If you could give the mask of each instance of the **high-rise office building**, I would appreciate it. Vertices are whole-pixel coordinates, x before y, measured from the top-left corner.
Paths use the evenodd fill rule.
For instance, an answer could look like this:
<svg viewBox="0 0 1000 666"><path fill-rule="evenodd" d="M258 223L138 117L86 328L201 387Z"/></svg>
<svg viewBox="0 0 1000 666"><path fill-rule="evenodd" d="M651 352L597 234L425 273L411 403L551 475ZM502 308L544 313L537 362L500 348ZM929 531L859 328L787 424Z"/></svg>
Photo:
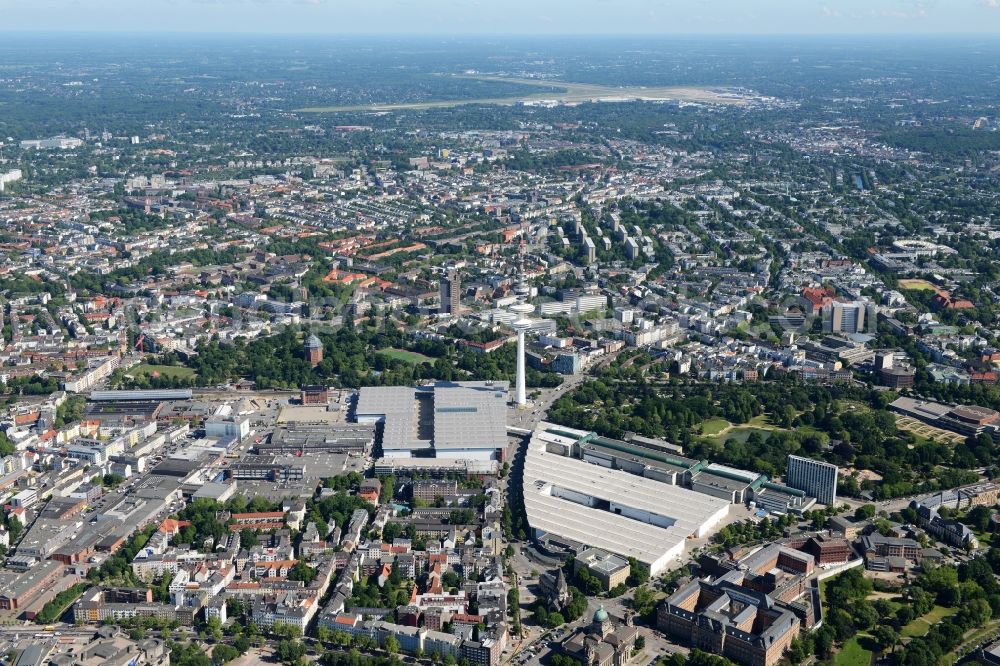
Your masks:
<svg viewBox="0 0 1000 666"><path fill-rule="evenodd" d="M799 456L789 455L787 459L786 485L802 491L815 498L821 503L829 506L835 504L839 468L832 464Z"/></svg>
<svg viewBox="0 0 1000 666"><path fill-rule="evenodd" d="M458 316L460 309L461 281L457 271L448 271L447 275L439 281L439 290L440 302L439 313Z"/></svg>
<svg viewBox="0 0 1000 666"><path fill-rule="evenodd" d="M834 301L824 306L822 310L824 332L849 334L858 333L876 333L877 310L874 304L861 301L847 302Z"/></svg>
<svg viewBox="0 0 1000 666"><path fill-rule="evenodd" d="M590 237L584 236L582 242L585 254L585 260L587 264L593 264L596 260L596 246L594 242Z"/></svg>

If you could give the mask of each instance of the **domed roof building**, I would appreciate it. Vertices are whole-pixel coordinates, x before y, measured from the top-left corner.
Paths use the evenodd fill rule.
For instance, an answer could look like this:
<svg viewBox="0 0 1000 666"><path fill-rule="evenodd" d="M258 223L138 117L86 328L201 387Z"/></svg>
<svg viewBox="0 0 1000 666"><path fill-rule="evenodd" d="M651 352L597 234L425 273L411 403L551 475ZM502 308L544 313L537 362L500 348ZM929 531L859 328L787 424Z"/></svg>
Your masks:
<svg viewBox="0 0 1000 666"><path fill-rule="evenodd" d="M586 666L625 666L634 654L638 630L632 623L631 614L626 615L622 622L617 626L602 604L594 613L591 624L587 627L579 629L562 644L563 652L581 662Z"/></svg>

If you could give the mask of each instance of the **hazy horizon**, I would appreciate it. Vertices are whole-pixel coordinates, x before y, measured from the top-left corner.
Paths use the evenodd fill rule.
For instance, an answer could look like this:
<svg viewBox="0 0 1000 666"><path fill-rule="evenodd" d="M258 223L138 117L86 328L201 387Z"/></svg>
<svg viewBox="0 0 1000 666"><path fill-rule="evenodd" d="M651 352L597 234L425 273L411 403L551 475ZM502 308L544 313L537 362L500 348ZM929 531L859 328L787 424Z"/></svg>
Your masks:
<svg viewBox="0 0 1000 666"><path fill-rule="evenodd" d="M488 1L482 0L369 0L359 3L336 0L145 0L139 7L131 0L0 0L0 32L79 33L286 34L349 36L599 36L868 36L889 35L914 36L1000 33L1000 0L518 0Z"/></svg>

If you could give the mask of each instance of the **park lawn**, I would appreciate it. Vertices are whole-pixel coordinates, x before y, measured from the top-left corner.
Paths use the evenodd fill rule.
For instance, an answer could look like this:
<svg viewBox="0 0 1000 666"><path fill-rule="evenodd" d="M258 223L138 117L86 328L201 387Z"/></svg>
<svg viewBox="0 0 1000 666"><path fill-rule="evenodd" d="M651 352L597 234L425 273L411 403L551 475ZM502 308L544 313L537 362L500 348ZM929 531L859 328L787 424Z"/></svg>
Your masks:
<svg viewBox="0 0 1000 666"><path fill-rule="evenodd" d="M181 366L156 365L143 363L128 371L127 374L134 376L144 375L148 376L152 376L154 372L161 376L170 378L189 379L194 377L196 373L193 369Z"/></svg>
<svg viewBox="0 0 1000 666"><path fill-rule="evenodd" d="M874 593L866 598L871 602L878 600L884 601L888 603L894 611L898 610L903 604L894 600L899 595L883 596L878 593Z"/></svg>
<svg viewBox="0 0 1000 666"><path fill-rule="evenodd" d="M744 424L734 424L720 417L709 419L701 423L702 437L722 446L728 439L733 438L740 442L745 442L752 432L757 432L766 440L772 432L787 430L771 423L768 415L762 414L754 417Z"/></svg>
<svg viewBox="0 0 1000 666"><path fill-rule="evenodd" d="M867 405L861 402L852 400L840 400L840 403L844 409L844 411L849 411L856 414L863 414L871 412L871 408Z"/></svg>
<svg viewBox="0 0 1000 666"><path fill-rule="evenodd" d="M745 426L750 426L765 429L774 427L770 422L767 414L762 414L752 418Z"/></svg>
<svg viewBox="0 0 1000 666"><path fill-rule="evenodd" d="M945 618L957 613L958 608L948 608L940 606L936 606L926 614L913 620L901 629L900 634L903 637L912 638L925 636L929 631L931 626L939 622Z"/></svg>
<svg viewBox="0 0 1000 666"><path fill-rule="evenodd" d="M377 353L393 359L399 360L416 365L422 363L433 363L434 359L416 352L392 348L380 350Z"/></svg>
<svg viewBox="0 0 1000 666"><path fill-rule="evenodd" d="M805 425L797 427L793 430L799 436L804 438L813 435L819 435L824 432L812 426Z"/></svg>
<svg viewBox="0 0 1000 666"><path fill-rule="evenodd" d="M725 432L712 438L718 445L724 445L729 439L733 439L741 443L745 443L751 434L757 432L765 441L774 432L782 430L772 426L763 427L747 426L738 426L732 428Z"/></svg>
<svg viewBox="0 0 1000 666"><path fill-rule="evenodd" d="M852 638L844 644L840 651L835 654L834 661L835 666L870 666L872 655L871 651L863 647L859 641L859 635Z"/></svg>
<svg viewBox="0 0 1000 666"><path fill-rule="evenodd" d="M940 606L935 606L932 610L922 617L932 624L934 624L950 616L957 614L959 608L951 608Z"/></svg>
<svg viewBox="0 0 1000 666"><path fill-rule="evenodd" d="M726 420L721 418L713 418L702 422L702 432L704 436L715 437L733 425Z"/></svg>

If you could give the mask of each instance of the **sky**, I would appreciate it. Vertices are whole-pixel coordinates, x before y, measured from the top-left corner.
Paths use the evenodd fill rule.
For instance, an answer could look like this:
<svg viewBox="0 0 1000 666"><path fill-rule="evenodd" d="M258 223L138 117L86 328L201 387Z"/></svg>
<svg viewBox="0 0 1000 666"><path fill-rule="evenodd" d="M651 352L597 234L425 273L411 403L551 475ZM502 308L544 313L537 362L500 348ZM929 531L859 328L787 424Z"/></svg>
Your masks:
<svg viewBox="0 0 1000 666"><path fill-rule="evenodd" d="M486 34L587 35L605 34L694 35L721 34L923 34L1000 33L1000 0L0 0L0 31L193 32L458 35Z"/></svg>

